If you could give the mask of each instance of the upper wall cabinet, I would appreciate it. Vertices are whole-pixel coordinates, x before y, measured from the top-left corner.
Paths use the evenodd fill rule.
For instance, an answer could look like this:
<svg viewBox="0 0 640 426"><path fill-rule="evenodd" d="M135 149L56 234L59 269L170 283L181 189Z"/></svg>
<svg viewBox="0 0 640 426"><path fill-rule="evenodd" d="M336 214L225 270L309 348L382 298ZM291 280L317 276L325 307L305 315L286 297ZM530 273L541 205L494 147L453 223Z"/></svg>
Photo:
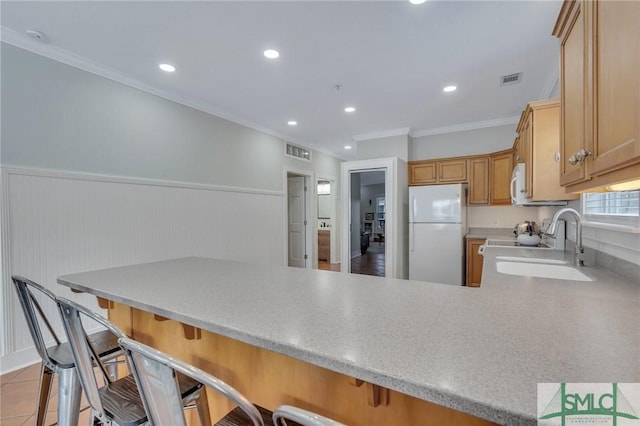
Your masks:
<svg viewBox="0 0 640 426"><path fill-rule="evenodd" d="M466 159L453 158L434 161L414 161L409 164L409 185L420 185L454 183L462 183L467 181L467 164Z"/></svg>
<svg viewBox="0 0 640 426"><path fill-rule="evenodd" d="M489 158L490 162L490 174L489 178L490 186L490 205L511 205L510 185L511 181L513 166L513 150L507 150L491 154Z"/></svg>
<svg viewBox="0 0 640 426"><path fill-rule="evenodd" d="M530 102L523 113L517 129L519 139L520 149L526 168L526 196L531 201L547 201L577 199L576 195L567 194L559 184L560 169L559 136L560 114L558 98L542 101Z"/></svg>
<svg viewBox="0 0 640 426"><path fill-rule="evenodd" d="M469 176L468 199L468 204L488 204L490 191L489 186L489 157L485 156L480 156L469 160Z"/></svg>
<svg viewBox="0 0 640 426"><path fill-rule="evenodd" d="M560 76L561 94L561 161L560 182L569 192L586 191L605 185L635 179L640 175L640 74L640 1L580 1L564 2L553 33L560 40L561 72Z"/></svg>

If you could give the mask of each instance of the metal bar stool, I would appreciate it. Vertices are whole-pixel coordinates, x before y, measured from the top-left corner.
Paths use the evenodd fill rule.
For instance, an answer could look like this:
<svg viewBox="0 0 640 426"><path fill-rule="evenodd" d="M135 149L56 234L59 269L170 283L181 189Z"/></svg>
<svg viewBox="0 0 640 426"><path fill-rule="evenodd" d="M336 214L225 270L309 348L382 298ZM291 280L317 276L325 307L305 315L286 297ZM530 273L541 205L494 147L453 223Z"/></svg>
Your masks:
<svg viewBox="0 0 640 426"><path fill-rule="evenodd" d="M35 425L42 426L46 417L53 376L58 373L58 405L57 424L63 426L76 426L78 422L81 396L81 391L75 370L75 364L69 343L63 343L55 331L49 319L41 306L41 302L50 303L55 313L55 306L56 296L51 292L38 284L18 275L12 277L29 330L36 349L42 360L38 399L38 405L36 410ZM113 360L122 353L115 337L104 330L87 336L96 350L96 355L104 361ZM47 347L41 325L45 327L56 343ZM112 375L116 373L117 368L114 363L109 365ZM35 294L43 296L39 301Z"/></svg>
<svg viewBox="0 0 640 426"><path fill-rule="evenodd" d="M190 377L218 392L238 406L217 422L215 426L228 426L251 425L255 426L280 425L283 419L288 419L287 425L316 426L344 426L339 423L313 413L290 406L279 407L275 413L253 404L245 397L227 383L193 366L129 338L119 339L135 378L151 425L171 424L173 426L186 426L186 421L180 405L179 387L175 376L182 374Z"/></svg>
<svg viewBox="0 0 640 426"><path fill-rule="evenodd" d="M115 423L121 426L130 426L137 425L147 422L147 416L135 380L131 374L114 381L108 375L92 343L87 337L86 326L81 319L94 322L104 327L117 339L126 338L123 332L105 318L76 303L59 297L57 303L63 319L63 323L69 340L74 358L79 379L92 411L93 420L105 424ZM210 422L209 412L205 389L202 384L186 376L180 375L176 379L180 390L179 403L179 410L182 411L183 407L194 403L200 417L201 424L209 426ZM99 387L94 366L98 367L98 374L102 376L105 386ZM160 424L167 425L172 423L165 419Z"/></svg>

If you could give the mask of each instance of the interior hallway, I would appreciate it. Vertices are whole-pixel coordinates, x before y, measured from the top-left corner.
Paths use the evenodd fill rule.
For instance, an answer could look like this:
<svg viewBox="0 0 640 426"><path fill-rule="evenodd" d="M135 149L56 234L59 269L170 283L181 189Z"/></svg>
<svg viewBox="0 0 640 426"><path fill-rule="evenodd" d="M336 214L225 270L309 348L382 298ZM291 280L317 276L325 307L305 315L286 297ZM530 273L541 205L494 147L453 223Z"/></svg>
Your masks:
<svg viewBox="0 0 640 426"><path fill-rule="evenodd" d="M351 259L351 272L361 274L384 277L385 271L385 243L373 242L368 248L366 253L355 257ZM340 263L332 264L326 261L320 260L318 262L318 269L323 270L327 270L340 272L341 268Z"/></svg>

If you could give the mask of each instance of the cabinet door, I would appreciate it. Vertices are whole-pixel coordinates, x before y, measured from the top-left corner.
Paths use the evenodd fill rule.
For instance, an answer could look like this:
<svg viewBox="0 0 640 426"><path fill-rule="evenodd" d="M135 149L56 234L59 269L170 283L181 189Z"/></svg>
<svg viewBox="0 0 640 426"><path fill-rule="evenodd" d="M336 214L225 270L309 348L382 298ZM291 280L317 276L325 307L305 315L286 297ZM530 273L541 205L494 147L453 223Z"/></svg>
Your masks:
<svg viewBox="0 0 640 426"><path fill-rule="evenodd" d="M466 243L466 285L469 287L480 287L482 274L483 262L483 256L478 254L478 248L486 241L482 239L468 239Z"/></svg>
<svg viewBox="0 0 640 426"><path fill-rule="evenodd" d="M589 173L594 177L640 161L640 1L635 1L605 1L593 2L593 14L594 32L592 40L594 60L594 114L595 120L592 167Z"/></svg>
<svg viewBox="0 0 640 426"><path fill-rule="evenodd" d="M587 70L587 47L586 17L587 13L584 2L572 2L564 5L571 8L567 15L563 31L559 34L560 42L561 72L560 76L561 94L561 125L560 148L561 159L560 170L560 185L565 186L577 183L588 179L586 164L570 164L569 159L581 149L591 151L592 141L587 130L587 108L585 95Z"/></svg>
<svg viewBox="0 0 640 426"><path fill-rule="evenodd" d="M438 164L439 168L439 172L438 181L441 183L452 183L467 182L467 169L466 160L462 159L463 160L459 160L455 160L441 161Z"/></svg>
<svg viewBox="0 0 640 426"><path fill-rule="evenodd" d="M520 137L516 137L514 141L513 150L513 163L514 165L518 163L524 162L523 154L522 153L522 149L520 141Z"/></svg>
<svg viewBox="0 0 640 426"><path fill-rule="evenodd" d="M531 198L533 194L533 153L532 149L533 139L533 112L529 110L520 135L526 167L525 173L526 175L525 181L526 197Z"/></svg>
<svg viewBox="0 0 640 426"><path fill-rule="evenodd" d="M409 181L410 185L414 185L429 184L437 183L437 162L425 162L427 163L409 164Z"/></svg>
<svg viewBox="0 0 640 426"><path fill-rule="evenodd" d="M513 167L512 158L513 160L513 155L511 151L507 151L501 154L491 155L490 160L489 174L490 178L490 187L489 191L490 197L490 205L511 205L510 185L511 181Z"/></svg>
<svg viewBox="0 0 640 426"><path fill-rule="evenodd" d="M474 158L469 161L469 181L468 204L488 204L489 188L489 160L486 156L481 158Z"/></svg>

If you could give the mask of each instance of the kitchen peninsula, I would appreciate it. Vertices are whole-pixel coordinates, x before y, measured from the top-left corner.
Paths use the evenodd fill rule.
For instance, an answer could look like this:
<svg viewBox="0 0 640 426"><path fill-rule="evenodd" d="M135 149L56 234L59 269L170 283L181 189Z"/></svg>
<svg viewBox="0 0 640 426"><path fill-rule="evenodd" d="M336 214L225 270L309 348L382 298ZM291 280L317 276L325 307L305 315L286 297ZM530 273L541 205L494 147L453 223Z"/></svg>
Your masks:
<svg viewBox="0 0 640 426"><path fill-rule="evenodd" d="M496 273L495 254L510 254L507 248L487 250L481 289L447 285L191 257L61 276L57 282L76 291L87 292L109 301L109 317L135 338L212 372L247 395L253 402L270 408L285 402L313 410L350 425L431 424L536 424L536 384L540 382L640 382L640 338L637 333L640 286L594 268L583 268L594 282L577 282L504 275ZM228 408L214 403L213 418ZM525 249L519 253L524 256L541 253ZM563 256L555 251L547 251L544 256Z"/></svg>

